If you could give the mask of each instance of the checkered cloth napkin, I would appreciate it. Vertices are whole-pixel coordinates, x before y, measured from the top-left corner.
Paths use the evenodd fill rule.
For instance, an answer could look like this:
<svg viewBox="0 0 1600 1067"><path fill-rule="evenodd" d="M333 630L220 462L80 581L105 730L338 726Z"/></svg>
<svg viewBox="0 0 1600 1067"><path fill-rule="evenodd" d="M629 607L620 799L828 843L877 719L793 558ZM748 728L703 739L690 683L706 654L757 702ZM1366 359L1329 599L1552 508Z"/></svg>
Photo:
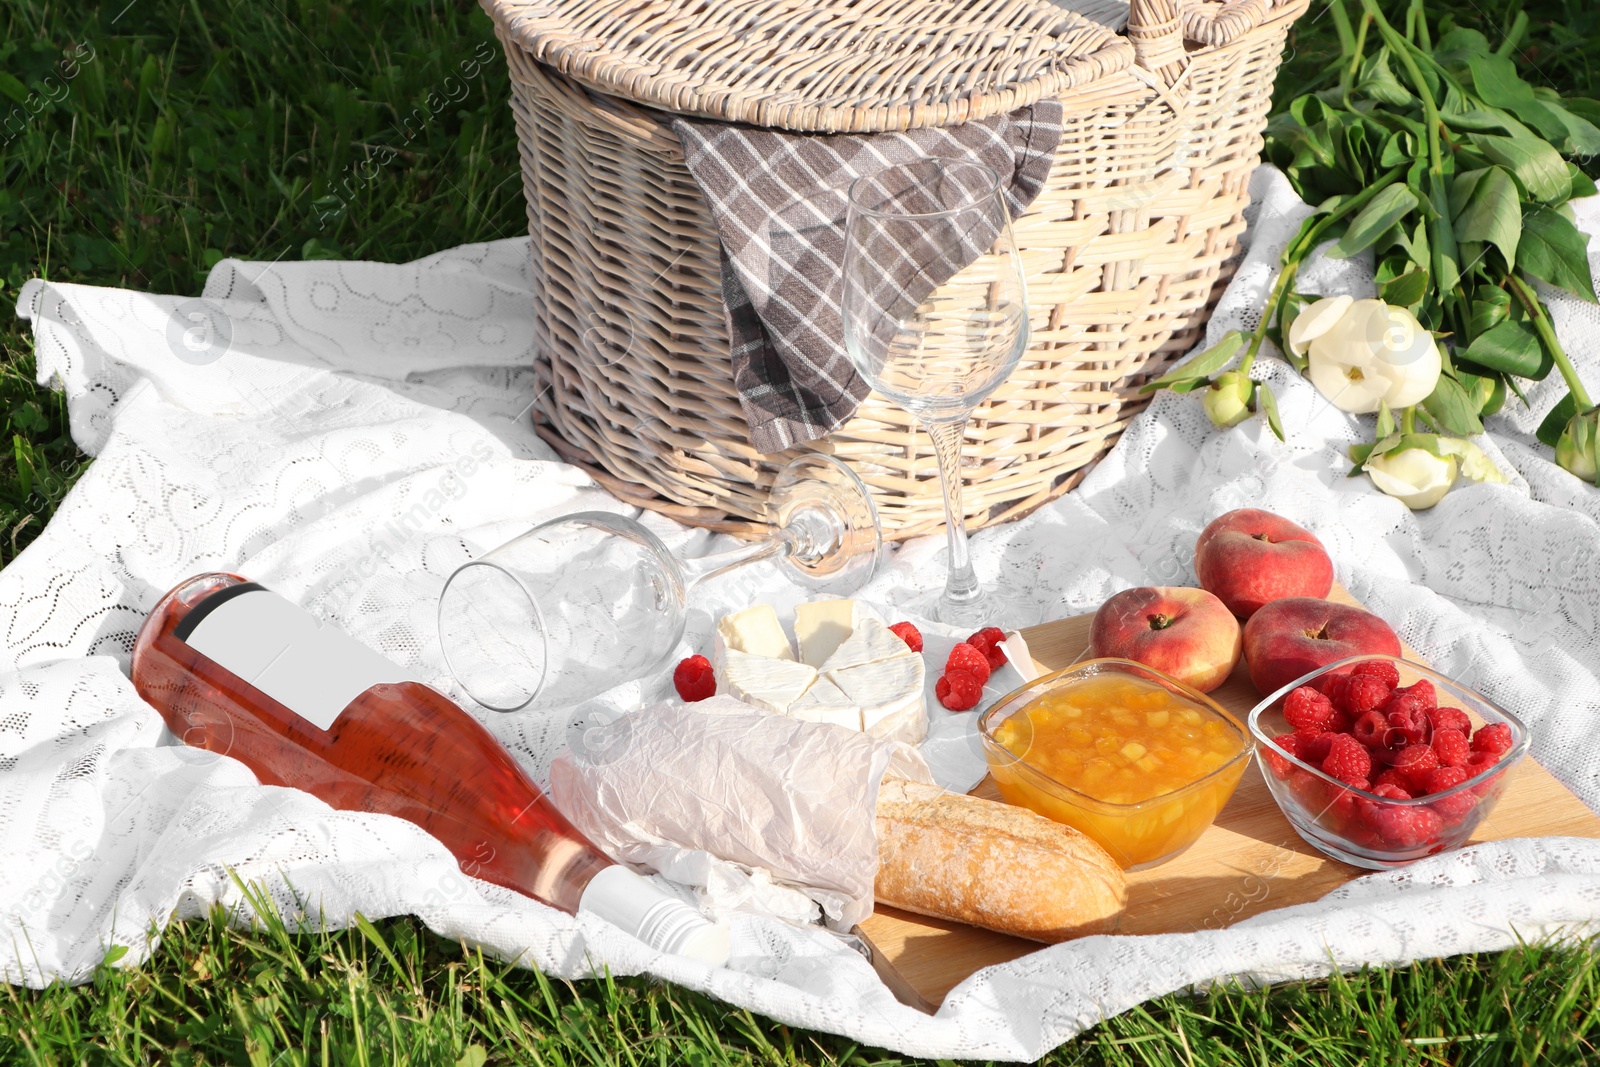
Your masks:
<svg viewBox="0 0 1600 1067"><path fill-rule="evenodd" d="M735 383L756 449L774 453L822 437L849 419L870 388L852 368L844 347L840 310L847 188L856 177L932 156L984 162L1000 174L1013 218L1026 208L1044 185L1061 133L1061 106L1051 99L1003 115L947 127L865 135L803 135L725 123L678 118L673 124L685 150L688 167L707 200L720 235L722 280Z"/></svg>

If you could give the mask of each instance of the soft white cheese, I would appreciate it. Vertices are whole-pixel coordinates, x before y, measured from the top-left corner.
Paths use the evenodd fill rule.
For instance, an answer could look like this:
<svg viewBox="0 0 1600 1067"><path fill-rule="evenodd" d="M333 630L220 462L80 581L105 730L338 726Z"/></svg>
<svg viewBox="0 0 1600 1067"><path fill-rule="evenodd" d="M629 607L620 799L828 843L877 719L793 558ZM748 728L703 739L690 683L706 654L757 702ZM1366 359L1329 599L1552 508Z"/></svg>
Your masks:
<svg viewBox="0 0 1600 1067"><path fill-rule="evenodd" d="M857 607L855 600L835 599L801 603L796 607L795 632L800 661L819 668L856 629Z"/></svg>
<svg viewBox="0 0 1600 1067"><path fill-rule="evenodd" d="M726 615L718 622L714 647L714 662L719 663L724 652L737 652L758 656L791 661L795 659L788 635L784 632L774 608L769 605L757 605L739 612Z"/></svg>
<svg viewBox="0 0 1600 1067"><path fill-rule="evenodd" d="M786 714L790 706L802 696L819 677L815 668L789 660L749 654L730 649L724 653L723 662L717 669L721 691L758 708L780 714Z"/></svg>
<svg viewBox="0 0 1600 1067"><path fill-rule="evenodd" d="M850 635L819 668L826 672L834 671L897 657L917 656L904 641L879 620L872 618L863 618Z"/></svg>
<svg viewBox="0 0 1600 1067"><path fill-rule="evenodd" d="M787 713L790 717L806 721L831 723L857 730L862 729L862 708L845 695L841 689L826 677L820 677L800 698L790 705Z"/></svg>
<svg viewBox="0 0 1600 1067"><path fill-rule="evenodd" d="M902 641L902 649L909 654L829 671L826 677L862 709L862 729L876 736L913 743L921 742L926 733L924 698L925 670L922 657L906 648Z"/></svg>

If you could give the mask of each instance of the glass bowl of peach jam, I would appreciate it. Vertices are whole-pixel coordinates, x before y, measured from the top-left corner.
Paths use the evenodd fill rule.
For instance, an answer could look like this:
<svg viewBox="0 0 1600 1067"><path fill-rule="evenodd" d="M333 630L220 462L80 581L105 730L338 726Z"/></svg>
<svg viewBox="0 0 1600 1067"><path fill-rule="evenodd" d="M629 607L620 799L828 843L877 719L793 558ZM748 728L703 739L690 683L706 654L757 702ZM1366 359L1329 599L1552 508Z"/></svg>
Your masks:
<svg viewBox="0 0 1600 1067"><path fill-rule="evenodd" d="M1245 726L1210 698L1162 673L1130 660L1103 657L1043 676L1003 698L980 716L978 727L988 765L1003 799L1075 828L1095 840L1126 870L1144 869L1172 859L1199 838L1231 796L1254 750Z"/></svg>

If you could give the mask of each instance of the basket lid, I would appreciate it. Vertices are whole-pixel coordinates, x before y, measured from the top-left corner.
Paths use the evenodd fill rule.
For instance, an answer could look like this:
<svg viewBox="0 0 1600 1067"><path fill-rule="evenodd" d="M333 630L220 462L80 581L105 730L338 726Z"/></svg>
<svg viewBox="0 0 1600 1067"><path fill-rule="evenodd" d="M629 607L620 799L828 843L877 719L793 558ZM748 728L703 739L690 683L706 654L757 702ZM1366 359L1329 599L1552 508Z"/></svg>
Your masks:
<svg viewBox="0 0 1600 1067"><path fill-rule="evenodd" d="M675 113L803 132L873 132L953 124L1003 113L1130 67L1135 50L1114 26L1043 0L481 0L506 35L540 62L598 91Z"/></svg>

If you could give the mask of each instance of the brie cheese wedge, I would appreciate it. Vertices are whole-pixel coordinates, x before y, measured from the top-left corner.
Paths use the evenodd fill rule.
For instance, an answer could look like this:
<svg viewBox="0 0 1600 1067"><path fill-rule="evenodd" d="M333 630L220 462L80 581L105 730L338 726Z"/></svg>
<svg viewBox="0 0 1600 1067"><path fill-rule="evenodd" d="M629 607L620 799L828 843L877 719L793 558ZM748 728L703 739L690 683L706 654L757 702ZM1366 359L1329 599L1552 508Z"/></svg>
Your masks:
<svg viewBox="0 0 1600 1067"><path fill-rule="evenodd" d="M914 743L920 742L927 732L923 697L925 670L922 658L901 643L907 654L830 671L826 677L862 709L862 729L876 736Z"/></svg>
<svg viewBox="0 0 1600 1067"><path fill-rule="evenodd" d="M794 631L801 662L819 668L856 629L859 614L856 602L846 599L805 602L797 605Z"/></svg>
<svg viewBox="0 0 1600 1067"><path fill-rule="evenodd" d="M915 656L904 640L875 618L863 618L850 634L818 669L825 671L835 671L901 656Z"/></svg>
<svg viewBox="0 0 1600 1067"><path fill-rule="evenodd" d="M862 709L845 694L839 687L826 677L819 677L801 697L789 706L787 713L790 717L805 721L830 723L856 730L862 729Z"/></svg>
<svg viewBox="0 0 1600 1067"><path fill-rule="evenodd" d="M793 703L801 698L818 677L817 669L789 660L749 654L734 650L727 650L718 672L725 692L753 706L779 714L785 714Z"/></svg>
<svg viewBox="0 0 1600 1067"><path fill-rule="evenodd" d="M719 665L725 653L733 651L758 656L788 661L795 659L788 635L783 630L774 607L768 605L757 605L739 612L727 615L717 622L713 662Z"/></svg>

